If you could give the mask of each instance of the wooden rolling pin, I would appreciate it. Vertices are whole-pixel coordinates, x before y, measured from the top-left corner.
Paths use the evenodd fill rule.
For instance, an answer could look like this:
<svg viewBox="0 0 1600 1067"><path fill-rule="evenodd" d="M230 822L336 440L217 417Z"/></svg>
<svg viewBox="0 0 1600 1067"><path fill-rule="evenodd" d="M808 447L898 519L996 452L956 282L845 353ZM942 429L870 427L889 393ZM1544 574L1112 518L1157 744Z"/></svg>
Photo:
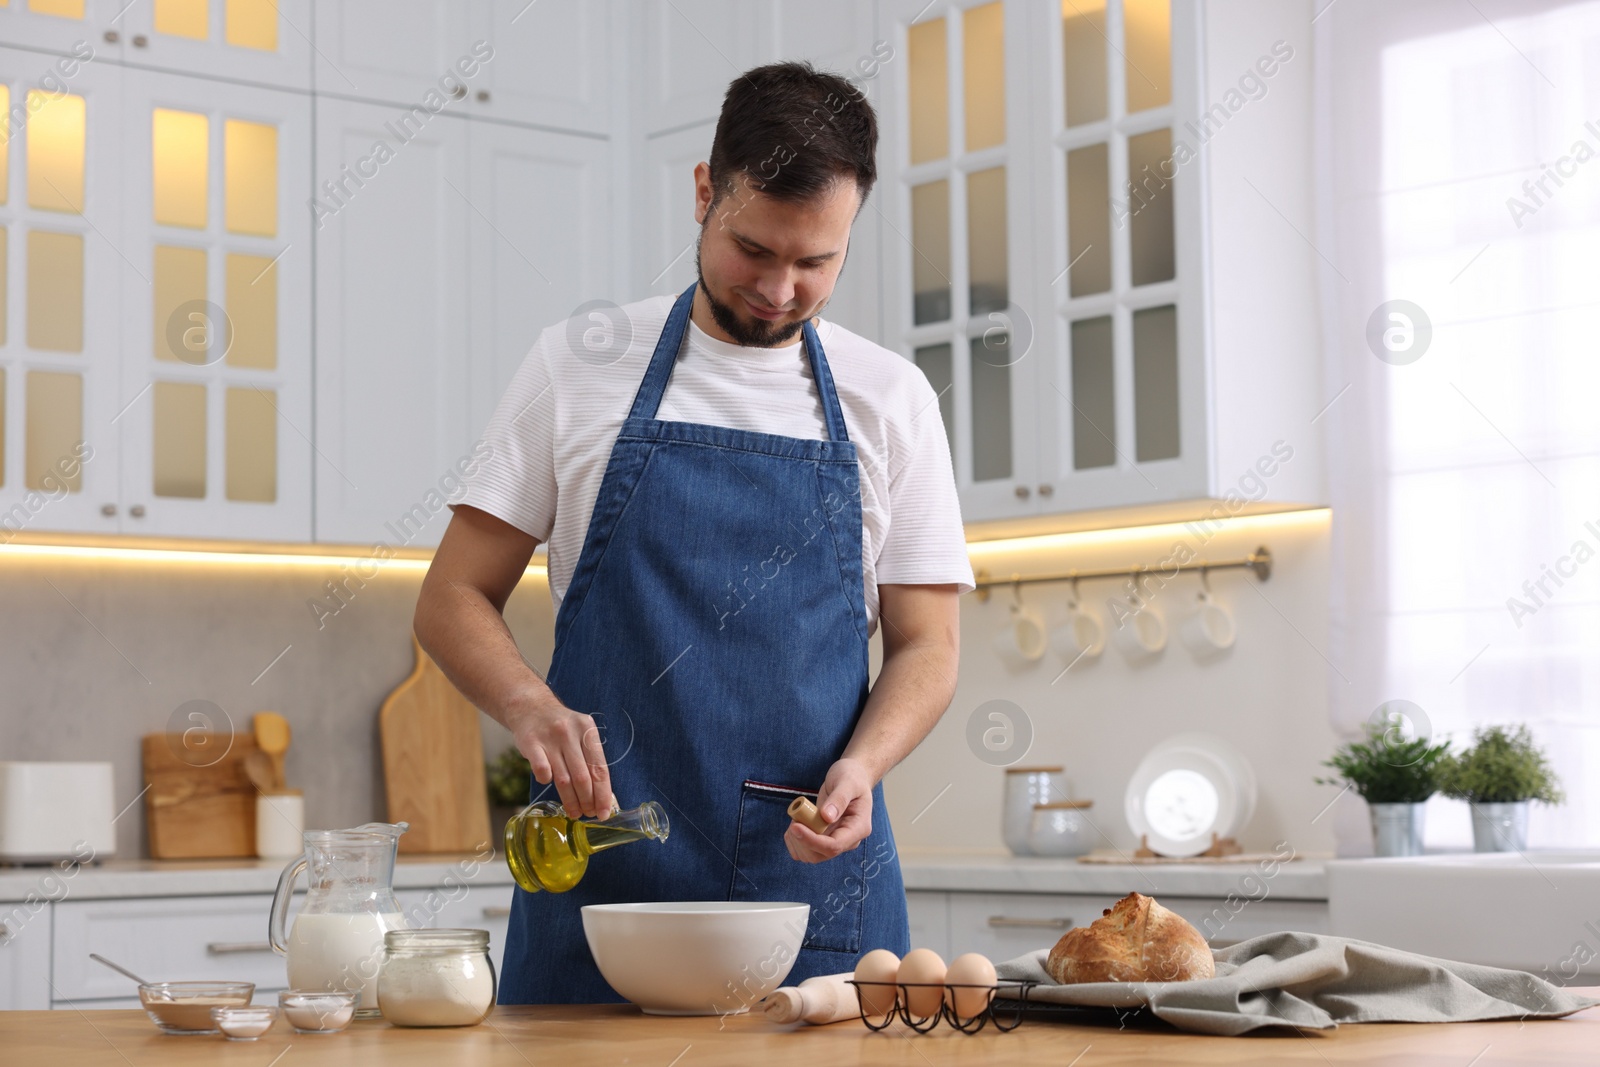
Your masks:
<svg viewBox="0 0 1600 1067"><path fill-rule="evenodd" d="M796 821L819 834L825 834L829 824L821 815L813 802L807 797L801 796L795 798L788 807L787 812L793 821Z"/></svg>
<svg viewBox="0 0 1600 1067"><path fill-rule="evenodd" d="M772 1021L785 1024L800 1021L815 1025L826 1024L860 1017L860 1007L854 988L846 983L853 976L850 972L836 975L818 976L806 980L797 987L781 987L763 1000L763 1012Z"/></svg>

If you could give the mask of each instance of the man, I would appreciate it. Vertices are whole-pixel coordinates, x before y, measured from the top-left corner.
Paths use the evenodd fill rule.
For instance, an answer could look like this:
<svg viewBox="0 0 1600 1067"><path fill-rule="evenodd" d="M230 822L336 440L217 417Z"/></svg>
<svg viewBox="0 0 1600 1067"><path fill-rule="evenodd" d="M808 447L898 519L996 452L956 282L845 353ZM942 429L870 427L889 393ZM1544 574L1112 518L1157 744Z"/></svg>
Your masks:
<svg viewBox="0 0 1600 1067"><path fill-rule="evenodd" d="M622 308L626 352L585 346L586 321L546 329L512 382L484 436L492 449L455 511L423 586L414 624L420 641L466 696L512 731L539 784L553 787L569 814L603 818L614 803L661 802L672 822L671 840L595 857L582 884L562 895L517 893L501 978L501 1003L616 1001L589 957L578 910L585 903L650 900L764 900L808 902L811 916L790 980L849 970L866 949L908 950L905 898L879 782L931 729L953 697L957 668L958 594L973 588L938 399L912 362L819 318L846 258L850 230L876 179L874 111L848 81L786 62L751 70L729 85L709 161L695 167L698 282L677 298L657 297ZM543 681L520 656L500 613L539 542L548 542L551 594L557 605L554 654ZM796 795L815 793L826 833L791 822L785 810ZM884 630L882 671L868 693L868 639L880 620ZM789 961L751 960L752 972Z"/></svg>

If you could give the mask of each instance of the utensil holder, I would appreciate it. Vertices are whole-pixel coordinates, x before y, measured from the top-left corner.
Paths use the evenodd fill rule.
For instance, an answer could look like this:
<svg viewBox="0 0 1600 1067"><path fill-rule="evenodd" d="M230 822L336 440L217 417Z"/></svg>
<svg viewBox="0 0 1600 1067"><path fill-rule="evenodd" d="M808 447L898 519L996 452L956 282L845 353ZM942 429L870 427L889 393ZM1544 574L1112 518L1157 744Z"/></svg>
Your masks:
<svg viewBox="0 0 1600 1067"><path fill-rule="evenodd" d="M999 1032L1009 1032L1019 1025L1026 1010L1029 990L1040 983L1033 980L1002 981L991 985L918 983L860 982L850 979L846 983L855 987L862 1021L872 1031L882 1031L898 1018L916 1033L929 1033L943 1020L962 1033L975 1034L991 1022ZM921 1019L912 1016L907 1005L907 989L937 988L942 990L940 1010L932 1015ZM984 1010L964 1020L955 1014L955 989L975 989L988 991ZM876 1020L869 1014L862 991L863 987L893 987L896 991L893 1004L887 1013ZM996 996L1001 988L1016 990L1017 1007L1006 1020L996 1014L994 1008Z"/></svg>

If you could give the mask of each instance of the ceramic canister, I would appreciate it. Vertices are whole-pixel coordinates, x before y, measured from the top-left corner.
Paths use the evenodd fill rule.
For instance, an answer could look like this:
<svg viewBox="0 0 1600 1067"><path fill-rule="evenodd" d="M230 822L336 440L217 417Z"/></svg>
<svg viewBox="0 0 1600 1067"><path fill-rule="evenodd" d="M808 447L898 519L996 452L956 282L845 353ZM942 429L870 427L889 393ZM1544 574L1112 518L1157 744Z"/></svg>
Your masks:
<svg viewBox="0 0 1600 1067"><path fill-rule="evenodd" d="M1002 820L1002 837L1009 850L1015 855L1032 855L1029 842L1035 805L1064 799L1069 796L1069 785L1062 766L1007 767L1005 774Z"/></svg>

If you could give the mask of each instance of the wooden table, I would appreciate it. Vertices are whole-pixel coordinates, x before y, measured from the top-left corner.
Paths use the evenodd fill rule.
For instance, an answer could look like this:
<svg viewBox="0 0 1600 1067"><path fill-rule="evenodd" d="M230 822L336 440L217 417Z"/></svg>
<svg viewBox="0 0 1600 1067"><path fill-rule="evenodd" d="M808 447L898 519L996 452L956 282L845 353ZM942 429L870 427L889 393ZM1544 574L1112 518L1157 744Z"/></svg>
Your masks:
<svg viewBox="0 0 1600 1067"><path fill-rule="evenodd" d="M966 1036L944 1028L923 1036L903 1030L872 1033L855 1021L821 1027L777 1026L760 1017L651 1018L628 1006L500 1007L483 1025L463 1030L408 1030L365 1019L336 1035L297 1035L281 1020L257 1042L229 1042L218 1036L161 1036L141 1012L132 1010L0 1012L0 1062L36 1067L179 1065L193 1063L291 1067L446 1064L467 1067L581 1067L627 1063L651 1067L830 1067L847 1064L934 1067L944 1064L1014 1064L1089 1067L1141 1064L1392 1064L1407 1067L1491 1067L1498 1064L1594 1064L1600 1060L1600 1007L1560 1020L1529 1022L1347 1026L1331 1032L1284 1031L1237 1038L1026 1021L1015 1032Z"/></svg>

